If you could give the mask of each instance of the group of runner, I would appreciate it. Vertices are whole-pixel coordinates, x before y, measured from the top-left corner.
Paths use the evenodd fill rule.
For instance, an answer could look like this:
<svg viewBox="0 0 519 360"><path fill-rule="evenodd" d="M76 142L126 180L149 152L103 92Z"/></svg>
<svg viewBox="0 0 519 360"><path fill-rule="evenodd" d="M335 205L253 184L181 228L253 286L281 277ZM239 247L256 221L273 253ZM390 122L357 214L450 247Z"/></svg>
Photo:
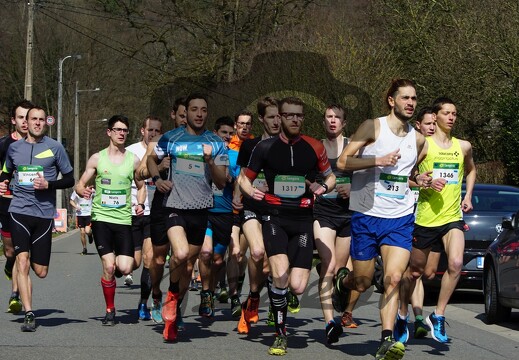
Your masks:
<svg viewBox="0 0 519 360"><path fill-rule="evenodd" d="M303 100L295 97L261 99L256 108L265 132L256 138L251 135L253 114L245 111L216 120L213 132L206 129L209 105L206 96L196 93L177 101L171 115L175 128L162 134L162 120L148 115L141 126L142 141L125 148L130 126L127 117L118 114L107 120L108 147L91 156L75 188L74 202L82 232L82 253L86 253L86 236L94 241L102 263L101 283L106 309L103 325L116 325L115 278L126 275L125 283L133 283L132 272L142 264L139 319L164 323L163 338L173 342L184 327L180 306L189 287L194 263L198 258L202 283L199 315L212 318L214 311L214 293L226 255L232 315L238 318L237 333L247 334L258 319L260 293L265 286L270 300L269 317L277 336L267 352L275 356L287 353L286 319L288 311L299 312L298 295L304 294L310 274L314 249L318 251L319 292L325 322L324 328L329 345L338 341L344 327L356 327L352 313L359 296L371 286L376 256L381 255L384 268L384 291L380 305L382 336L376 359L402 359L409 336L407 307L411 300L414 309L420 309L424 294L419 282L423 273L429 277L437 264L439 252L445 250L449 259L436 310L425 319L435 340L446 343L445 309L461 271L464 241L462 213L472 210L471 197L476 175L470 143L450 135L457 116L455 104L449 98L440 98L418 115L417 132L409 123L417 107L416 88L411 80L394 79L385 97L389 115L364 121L349 140L343 134L347 113L340 104L328 105L322 121L327 137L321 141L302 134L305 115ZM71 167L61 145L44 135L44 111L30 106L25 121L13 111L13 144L5 146L0 193L8 196L8 181L14 175L13 201L1 218L4 240L10 223L14 247L6 246L6 272L18 272L8 307L14 312L26 310L23 332L37 329L30 297L29 262L38 276L45 277L50 255L50 233L55 204L54 190L72 186ZM245 270L247 261L250 291L243 303L239 298L239 280ZM170 254L168 291L163 301L161 282L167 255ZM423 337L429 331L420 312L416 314L415 337ZM413 186L420 187L415 222ZM466 179L466 195L461 200L461 182ZM91 231L87 211L88 201L91 201ZM18 214L19 206L35 210ZM340 322L335 320L334 308L341 316ZM147 305L150 293L152 298L151 310ZM64 177L57 181L57 168Z"/></svg>

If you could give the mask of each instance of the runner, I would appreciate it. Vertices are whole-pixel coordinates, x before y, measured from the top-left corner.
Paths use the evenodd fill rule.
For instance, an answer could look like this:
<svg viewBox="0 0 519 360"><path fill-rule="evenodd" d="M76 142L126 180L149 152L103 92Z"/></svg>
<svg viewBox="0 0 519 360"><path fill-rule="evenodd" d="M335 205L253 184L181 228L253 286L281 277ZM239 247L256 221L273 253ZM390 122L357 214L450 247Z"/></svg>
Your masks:
<svg viewBox="0 0 519 360"><path fill-rule="evenodd" d="M92 155L86 165L85 171L76 185L76 192L81 196L87 199L91 198L93 193L93 186L87 186L95 176L95 194L93 198L92 215L92 228L96 247L102 263L102 270L101 285L106 306L106 314L101 324L108 326L114 326L116 322L115 317L116 313L115 300L116 277L120 277L128 274L132 271L134 263L134 248L131 231L132 219L131 184L135 177L135 171L139 164L139 158L124 147L129 131L129 123L128 118L122 115L114 115L108 121L107 135L110 140L108 147ZM145 207L146 189L142 181L135 181L138 191L137 204L133 206L138 217L144 214Z"/></svg>
<svg viewBox="0 0 519 360"><path fill-rule="evenodd" d="M10 226L10 216L8 211L12 198L12 194L9 189L6 194L0 198L0 222L2 226L0 233L2 237L3 249L6 259L6 263L4 268L4 272L7 278L12 281L11 286L11 295L9 299L8 312L16 314L22 311L22 303L20 300L17 281L17 276L16 257L11 235ZM27 111L35 105L27 100L22 100L14 105L11 111L11 123L14 127L14 131L0 140L0 166L4 165L8 149L10 144L25 137L27 133L27 118L26 120Z"/></svg>
<svg viewBox="0 0 519 360"><path fill-rule="evenodd" d="M170 263L170 283L167 296L162 306L162 317L165 323L163 334L165 341L176 341L178 328L177 317L177 305L181 302L189 285L193 264L198 255L203 242L207 221L208 208L213 206L211 182L215 184L218 189L223 188L226 182L226 166L215 164L215 158L226 154L225 143L213 133L205 129L208 114L207 101L205 95L193 94L186 99L187 117L186 127L180 127L163 135L157 144L156 148L147 158L148 170L159 191L167 193L165 204L169 211L169 216L167 220L167 234L172 250L172 255ZM168 180L161 180L157 163L167 156L171 157L170 171Z"/></svg>
<svg viewBox="0 0 519 360"><path fill-rule="evenodd" d="M441 287L436 308L425 320L431 329L431 335L436 341L444 343L449 341L445 328L445 310L450 298L456 287L463 263L464 245L464 228L463 213L470 212L473 208L471 199L476 177L476 170L472 156L472 148L470 142L453 137L451 133L457 117L457 108L451 99L443 97L435 100L432 107L437 126L436 132L428 138L423 150L424 158L419 164L419 171L431 171L433 179L430 189L421 189L417 207L413 244L409 267L404 275L400 293L402 304L395 328L399 330L395 335L405 342L408 338L407 321L407 305L416 280L423 274L429 253L433 244L442 242L447 256L448 267L442 278ZM465 197L461 197L462 182L465 177L466 187Z"/></svg>
<svg viewBox="0 0 519 360"><path fill-rule="evenodd" d="M337 160L343 149L348 143L348 139L342 135L343 130L346 125L345 110L341 105L333 104L326 107L323 123L325 128L326 138L322 141L327 153L328 160L336 177L335 190L317 197L313 208L314 220L313 227L315 242L321 261L316 267L320 276L319 291L322 309L325 320L325 333L329 344L336 343L343 332L342 326L353 328L357 326L352 316L352 312L360 294L356 291L352 291L350 301L341 318L341 325L337 324L334 319L334 310L332 304L331 297L333 286L333 277L339 268L347 266L351 269L351 260L349 260L351 238L350 233L351 212L349 210L349 200L351 184L351 172L338 171L336 165ZM318 182L323 180L318 178Z"/></svg>
<svg viewBox="0 0 519 360"><path fill-rule="evenodd" d="M415 131L408 122L412 118L417 102L415 86L411 80L397 79L392 82L386 96L386 103L390 112L388 116L366 121L362 123L337 161L337 169L353 171L350 199L350 208L353 212L351 223L351 256L353 260L353 273L346 268L339 269L332 299L335 309L342 312L348 302L349 289L354 289L362 293L371 287L376 257L380 254L383 260L385 290L380 303L380 313L382 329L380 346L376 354L375 359L399 359L404 356L405 346L393 339L393 326L398 307L398 285L409 261L414 223L414 198L408 186L408 179L422 149L425 140L423 136ZM425 175L419 175L418 185L423 185L431 179Z"/></svg>
<svg viewBox="0 0 519 360"><path fill-rule="evenodd" d="M238 333L247 334L250 330L250 324L258 321L258 312L260 297L260 292L268 272L268 266L262 232L261 219L263 204L247 197L241 197L239 186L235 188L233 204L236 210L240 210L242 218L241 226L246 242L241 241L238 229L234 226L230 252L232 258L229 262L230 269L233 263L240 264L245 256L248 244L249 249L248 270L250 289L249 295L243 304L238 309L236 305L240 303L238 291L230 288L232 312L234 316L239 315L240 319L237 326ZM257 103L258 120L263 124L263 136L243 141L238 155L237 164L241 167L240 176L244 176L253 150L260 141L270 138L279 134L281 127L277 100L271 97L265 97ZM267 192L264 173L260 172L254 181L253 185ZM229 273L229 278L242 277L241 273L237 272L237 265L234 273ZM242 306L246 311L241 311Z"/></svg>
<svg viewBox="0 0 519 360"><path fill-rule="evenodd" d="M153 254L153 250L151 242L151 231L150 226L151 222L150 211L150 206L155 190L155 186L150 179L146 179L145 182L147 193L144 203L145 208L143 216L137 216L134 208L132 206L132 236L134 247L134 270L138 269L142 261L144 266L141 273L140 284L141 296L138 307L138 314L139 320L151 320L151 315L147 305L151 290L151 281L149 269ZM140 141L125 148L136 155L141 161L144 156L149 142L155 137L162 133L162 122L160 118L154 116L148 115L143 122L140 130L142 137ZM137 188L134 180L132 183L132 204L137 205ZM124 283L128 286L133 285L133 271L126 276Z"/></svg>
<svg viewBox="0 0 519 360"><path fill-rule="evenodd" d="M312 263L313 249L312 210L314 197L333 189L335 182L335 177L326 156L326 150L320 141L301 134L301 130L304 120L303 103L299 98L289 97L279 101L279 109L282 131L280 135L260 142L255 147L244 176L240 175L240 185L243 194L248 195L256 201L261 201L265 206L262 218L262 230L273 282L269 290L269 296L275 320L276 336L274 343L269 349L270 355L285 355L287 351L286 320L288 307L287 296L289 284L296 295L302 294L306 288ZM253 183L262 169L265 174L265 179L269 190L265 192L253 187ZM315 183L317 172L321 172L324 179L322 184Z"/></svg>
<svg viewBox="0 0 519 360"><path fill-rule="evenodd" d="M76 225L80 230L80 240L82 245L82 249L81 255L87 255L87 247L86 238L88 235L89 243L92 244L93 242L93 237L91 227L91 220L92 198L87 199L80 197L74 190L70 198L70 204L76 212Z"/></svg>
<svg viewBox="0 0 519 360"><path fill-rule="evenodd" d="M17 279L21 300L25 309L24 323L21 327L22 332L34 332L36 328L35 314L32 310L32 284L28 274L31 268L38 277L43 278L47 277L51 254L52 236L56 203L56 189L64 189L74 186L73 170L65 150L61 144L45 135L46 127L46 112L40 107L34 106L27 111L27 134L24 139L14 142L9 146L0 180L0 196L4 195L8 189L8 184L14 174L13 197L9 209L11 220L10 224L18 271ZM58 180L58 173L62 173L63 178Z"/></svg>

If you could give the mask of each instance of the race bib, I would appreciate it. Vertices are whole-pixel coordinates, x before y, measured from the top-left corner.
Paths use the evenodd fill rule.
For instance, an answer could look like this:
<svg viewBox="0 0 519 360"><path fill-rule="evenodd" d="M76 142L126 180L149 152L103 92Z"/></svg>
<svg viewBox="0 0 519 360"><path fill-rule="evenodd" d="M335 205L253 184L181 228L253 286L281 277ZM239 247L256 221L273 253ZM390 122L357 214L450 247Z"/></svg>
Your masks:
<svg viewBox="0 0 519 360"><path fill-rule="evenodd" d="M306 189L305 184L305 176L287 175L277 175L274 180L274 194L280 197L293 198L301 197L305 193Z"/></svg>
<svg viewBox="0 0 519 360"><path fill-rule="evenodd" d="M262 188L267 188L267 183L265 178L265 174L263 172L259 172L255 180L253 181L252 185L257 188L264 189Z"/></svg>
<svg viewBox="0 0 519 360"><path fill-rule="evenodd" d="M339 197L338 191L338 187L346 185L351 183L351 181L350 177L337 177L336 180L336 184L334 189L328 193L321 195L327 198L335 198Z"/></svg>
<svg viewBox="0 0 519 360"><path fill-rule="evenodd" d="M375 192L375 196L381 196L400 199L404 199L408 186L408 177L404 176L389 174L381 173L379 178L379 182Z"/></svg>
<svg viewBox="0 0 519 360"><path fill-rule="evenodd" d="M459 163L433 163L433 179L441 178L447 180L447 184L458 184L459 180Z"/></svg>
<svg viewBox="0 0 519 360"><path fill-rule="evenodd" d="M121 208L126 206L127 192L126 190L114 190L102 189L101 196L101 206L111 208Z"/></svg>
<svg viewBox="0 0 519 360"><path fill-rule="evenodd" d="M43 176L43 168L42 166L32 165L21 165L17 167L18 175L18 184L22 186L33 186L34 179L38 177L38 173L42 174Z"/></svg>
<svg viewBox="0 0 519 360"><path fill-rule="evenodd" d="M189 175L197 177L203 177L205 174L205 170L203 158L202 156L191 155L187 155L183 157L176 157L176 163L175 172L177 173Z"/></svg>
<svg viewBox="0 0 519 360"><path fill-rule="evenodd" d="M418 202L419 194L419 187L412 187L411 190L414 197L414 203L416 204Z"/></svg>

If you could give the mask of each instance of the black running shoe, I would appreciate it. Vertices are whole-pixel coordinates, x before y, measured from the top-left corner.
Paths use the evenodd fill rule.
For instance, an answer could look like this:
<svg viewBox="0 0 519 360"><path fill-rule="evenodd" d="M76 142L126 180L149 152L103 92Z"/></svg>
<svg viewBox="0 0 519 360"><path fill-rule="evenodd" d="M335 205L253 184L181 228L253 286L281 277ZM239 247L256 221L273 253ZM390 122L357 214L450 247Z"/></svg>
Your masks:
<svg viewBox="0 0 519 360"><path fill-rule="evenodd" d="M336 324L334 320L330 321L327 323L325 331L326 331L327 342L328 344L332 344L338 342L340 336L343 332L342 326L340 324Z"/></svg>
<svg viewBox="0 0 519 360"><path fill-rule="evenodd" d="M115 309L110 310L112 311L107 311L105 316L103 320L102 321L102 325L105 326L114 326L115 324Z"/></svg>
<svg viewBox="0 0 519 360"><path fill-rule="evenodd" d="M26 313L24 318L24 322L21 327L21 331L24 332L35 332L36 330L36 324L35 317L34 313L31 311Z"/></svg>
<svg viewBox="0 0 519 360"><path fill-rule="evenodd" d="M342 284L343 279L348 275L350 271L345 267L343 267L338 270L335 278L334 283L332 294L332 304L335 310L341 314L345 311L347 306L349 302L350 293L349 289L343 287Z"/></svg>
<svg viewBox="0 0 519 360"><path fill-rule="evenodd" d="M86 236L88 236L88 240L89 244L92 244L94 240L93 238L93 234L91 233Z"/></svg>

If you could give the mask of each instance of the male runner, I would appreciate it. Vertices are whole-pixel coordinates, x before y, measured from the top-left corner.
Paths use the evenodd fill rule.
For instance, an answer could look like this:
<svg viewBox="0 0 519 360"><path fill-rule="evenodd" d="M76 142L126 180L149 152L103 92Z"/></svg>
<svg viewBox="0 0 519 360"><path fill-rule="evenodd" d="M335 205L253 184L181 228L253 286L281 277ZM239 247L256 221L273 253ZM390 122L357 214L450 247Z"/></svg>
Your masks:
<svg viewBox="0 0 519 360"><path fill-rule="evenodd" d="M350 327L358 327L352 317L352 311L360 294L356 291L352 291L350 302L341 317L341 325L336 324L331 298L333 286L333 278L338 269L349 264L351 269L351 263L349 259L351 238L350 233L351 212L349 210L349 200L351 184L351 172L339 171L336 166L337 160L343 149L348 143L348 139L343 136L343 130L346 125L345 110L341 105L333 104L327 107L324 114L323 124L325 128L326 138L322 141L327 153L328 160L336 177L335 190L317 197L313 208L314 220L313 227L315 242L321 261L317 268L320 276L319 291L322 309L325 320L325 333L329 344L336 343L343 331L341 326Z"/></svg>
<svg viewBox="0 0 519 360"><path fill-rule="evenodd" d="M299 98L287 97L279 102L279 109L282 131L280 135L260 142L255 147L244 176L240 175L240 185L243 194L263 203L262 230L273 283L268 291L275 320L276 336L274 343L269 349L270 355L285 355L287 351L286 320L288 307L287 294L289 285L296 295L302 294L306 288L312 263L313 249L312 210L314 198L334 188L335 178L327 158L325 149L320 141L301 134L304 117L304 104ZM252 186L253 182L263 169L268 187L267 193ZM323 177L322 185L316 182L316 175L320 172Z"/></svg>
<svg viewBox="0 0 519 360"><path fill-rule="evenodd" d="M82 245L82 249L81 255L87 255L87 245L86 238L88 235L89 243L92 244L93 242L93 237L91 227L91 220L92 198L87 199L80 197L74 190L71 195L69 203L76 212L76 224L80 231L80 240Z"/></svg>
<svg viewBox="0 0 519 360"><path fill-rule="evenodd" d="M32 310L32 285L28 275L31 268L38 277L43 278L47 277L51 253L52 233L56 203L56 189L65 189L74 185L73 170L65 150L61 144L45 135L46 125L46 113L41 107L35 106L27 111L27 134L24 139L14 142L9 146L0 180L0 197L6 193L9 181L14 176L13 198L9 207L11 221L10 225L13 243L16 255L16 265L18 269L18 285L21 299L26 312L21 330L25 332L32 332L36 330L35 316ZM58 180L58 173L62 174L63 178Z"/></svg>
<svg viewBox="0 0 519 360"><path fill-rule="evenodd" d="M110 140L108 147L92 155L87 162L85 170L76 186L77 194L87 199L92 197L93 187L87 185L95 176L95 195L93 199L92 216L92 228L96 247L102 263L102 270L101 285L106 306L106 314L101 324L108 326L114 326L116 313L115 300L116 277L129 274L133 270L134 260L134 247L131 230L132 220L132 212L130 208L134 207L138 216L143 215L145 208L146 189L142 181L135 181L138 190L137 203L132 207L131 194L131 184L135 177L135 171L139 164L139 158L124 147L129 131L129 123L128 118L122 115L114 115L108 121L107 135Z"/></svg>
<svg viewBox="0 0 519 360"><path fill-rule="evenodd" d="M215 184L218 189L223 188L226 182L226 165L216 165L215 158L226 154L225 145L221 139L213 133L205 129L208 113L207 101L205 95L193 94L186 99L187 119L186 127L182 126L163 135L158 142L156 148L147 158L148 170L159 191L166 193L165 204L169 211L169 216L167 220L167 234L172 250L172 255L170 265L170 283L167 296L162 306L162 317L165 323L163 334L165 341L174 341L177 336L178 326L177 321L177 305L188 289L193 263L198 255L204 240L204 236L207 223L208 210L213 204L211 182ZM161 180L157 163L169 155L171 159L169 176L168 180Z"/></svg>
<svg viewBox="0 0 519 360"><path fill-rule="evenodd" d="M0 197L0 222L2 226L0 233L2 237L4 254L6 258L6 262L4 271L8 279L12 280L12 289L9 301L8 312L15 314L19 313L22 309L22 303L20 300L17 281L17 268L15 265L16 259L14 247L12 241L10 227L10 216L8 211L12 198L12 194L9 190L4 196ZM10 144L25 137L27 133L27 118L26 120L27 111L34 106L29 100L22 100L14 105L11 111L11 123L14 127L14 131L8 135L1 139L0 150L0 164L2 168L6 158L8 148Z"/></svg>
<svg viewBox="0 0 519 360"><path fill-rule="evenodd" d="M464 245L464 228L463 213L470 212L473 208L471 200L476 177L476 169L472 156L472 148L470 142L452 137L451 132L457 117L457 111L454 103L450 98L440 97L433 102L433 117L436 121L437 127L436 132L426 139L426 143L423 150L424 158L419 164L419 171L432 171L432 183L429 189L421 189L417 207L413 244L409 267L404 275L401 285L400 295L402 304L397 322L407 322L407 305L415 282L423 273L431 247L436 243L443 243L447 257L448 267L442 278L442 282L437 304L433 313L428 316L426 320L431 329L431 335L438 342L444 343L449 341L445 328L445 309L459 279L463 263ZM466 194L461 198L462 181L465 176ZM401 334L403 340L407 340L407 329ZM396 328L400 328L397 323Z"/></svg>
<svg viewBox="0 0 519 360"><path fill-rule="evenodd" d="M241 315L237 327L238 333L247 334L250 329L250 324L258 321L258 312L261 288L265 280L265 276L268 271L268 262L265 267L265 247L263 241L261 218L263 204L245 196L242 200L240 188L235 187L233 204L236 210L242 210L242 229L246 242L240 241L238 247L239 231L233 230L234 235L230 250L231 258L228 265L230 269L235 269L235 272L229 272L228 277L233 278L238 277L237 266L233 268L231 264L239 264L249 245L248 271L250 290L249 295L243 304L244 311L238 311L236 305L239 301L238 294L231 289L231 300L232 312ZM258 120L262 123L264 131L261 137L247 140L243 142L238 155L237 164L241 167L240 176L244 176L253 150L259 142L279 134L281 126L277 99L270 97L265 97L257 103ZM267 191L264 174L260 172L254 181L253 185Z"/></svg>
<svg viewBox="0 0 519 360"><path fill-rule="evenodd" d="M150 211L150 206L155 190L155 186L150 179L146 179L145 182L147 192L144 204L145 208L143 216L137 216L132 206L132 235L134 246L134 270L138 269L142 261L143 263L143 269L141 273L140 285L141 295L138 307L138 316L140 320L151 320L151 315L147 305L147 302L151 292L151 281L149 269L153 254L153 250L151 242L150 227L151 222ZM141 161L144 156L148 145L153 138L162 133L162 122L160 118L154 116L148 115L144 120L140 129L142 137L140 141L125 148L136 155ZM137 188L134 181L132 184L132 204L137 205ZM133 283L133 272L126 276L124 283L130 287Z"/></svg>
<svg viewBox="0 0 519 360"><path fill-rule="evenodd" d="M398 285L409 261L414 223L414 197L408 186L408 179L415 165L425 140L408 122L413 116L417 100L415 86L412 81L405 79L395 79L386 94L386 101L390 114L384 117L364 121L360 126L339 158L337 164L338 169L353 171L350 199L350 208L353 212L351 223L351 254L353 261L353 272L349 272L346 268L339 269L334 290L334 307L338 310L343 311L348 301L348 288L363 292L370 288L374 270L375 260L379 253L382 257L385 277L384 282L385 291L380 301L380 313L382 328L381 344L376 354L376 359L399 359L404 356L405 346L393 339L393 328L398 306ZM425 175L420 175L417 180L419 186L431 179Z"/></svg>

